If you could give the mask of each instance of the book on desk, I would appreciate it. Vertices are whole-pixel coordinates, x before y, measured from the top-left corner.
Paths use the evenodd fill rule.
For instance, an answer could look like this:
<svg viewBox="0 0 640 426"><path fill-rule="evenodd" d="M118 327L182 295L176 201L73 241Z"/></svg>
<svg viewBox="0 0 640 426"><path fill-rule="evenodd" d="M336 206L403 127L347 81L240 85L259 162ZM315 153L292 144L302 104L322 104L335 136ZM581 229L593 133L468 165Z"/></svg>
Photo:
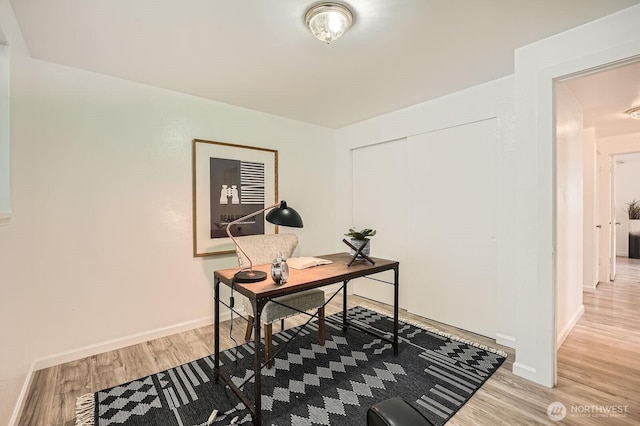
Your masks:
<svg viewBox="0 0 640 426"><path fill-rule="evenodd" d="M312 267L334 263L332 261L325 259L313 257L294 257L286 260L289 267L300 270Z"/></svg>

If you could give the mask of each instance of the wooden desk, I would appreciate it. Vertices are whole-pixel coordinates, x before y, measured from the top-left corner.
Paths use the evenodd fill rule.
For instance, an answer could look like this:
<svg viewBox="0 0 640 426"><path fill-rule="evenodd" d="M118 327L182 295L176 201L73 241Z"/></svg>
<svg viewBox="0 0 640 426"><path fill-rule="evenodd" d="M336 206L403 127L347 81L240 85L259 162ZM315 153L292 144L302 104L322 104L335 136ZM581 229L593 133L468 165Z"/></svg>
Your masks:
<svg viewBox="0 0 640 426"><path fill-rule="evenodd" d="M261 282L245 284L233 283L233 276L240 268L220 270L214 272L214 295L215 301L214 324L214 376L217 383L220 376L239 397L251 412L254 425L261 425L261 398L256 396L261 395L261 373L264 348L261 342L261 312L267 302L274 298L328 285L342 282L343 302L342 322L343 328L352 327L375 335L375 333L347 321L347 285L350 280L389 270L394 270L394 293L394 330L392 340L379 335L375 336L391 342L396 356L398 352L398 314L399 262L372 257L376 265L361 260L347 267L352 257L347 253L337 253L318 257L331 260L332 264L319 266L301 270L290 268L289 280L283 285L276 285L270 277L270 264L256 265L253 269L267 272L267 279ZM255 377L254 388L255 402L251 400L241 389L232 382L228 374L220 369L220 354L219 339L220 323L219 319L220 305L220 283L227 285L248 298L253 306L255 355L254 362L254 373Z"/></svg>

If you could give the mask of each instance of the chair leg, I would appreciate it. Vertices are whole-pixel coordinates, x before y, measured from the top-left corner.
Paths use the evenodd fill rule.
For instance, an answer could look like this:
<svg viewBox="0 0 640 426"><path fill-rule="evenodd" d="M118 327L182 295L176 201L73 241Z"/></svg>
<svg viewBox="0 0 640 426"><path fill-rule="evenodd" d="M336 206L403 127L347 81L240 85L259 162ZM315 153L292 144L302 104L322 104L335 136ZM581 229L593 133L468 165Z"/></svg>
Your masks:
<svg viewBox="0 0 640 426"><path fill-rule="evenodd" d="M320 307L317 312L318 316L318 324L319 340L320 344L324 346L325 342L325 309L324 307Z"/></svg>
<svg viewBox="0 0 640 426"><path fill-rule="evenodd" d="M248 315L247 328L246 327L245 337L245 341L249 341L251 337L253 329L253 325L254 319L251 315Z"/></svg>
<svg viewBox="0 0 640 426"><path fill-rule="evenodd" d="M265 361L269 360L267 364L267 368L272 368L274 362L270 359L273 353L272 342L272 323L268 323L270 324L265 324L264 328L265 352Z"/></svg>

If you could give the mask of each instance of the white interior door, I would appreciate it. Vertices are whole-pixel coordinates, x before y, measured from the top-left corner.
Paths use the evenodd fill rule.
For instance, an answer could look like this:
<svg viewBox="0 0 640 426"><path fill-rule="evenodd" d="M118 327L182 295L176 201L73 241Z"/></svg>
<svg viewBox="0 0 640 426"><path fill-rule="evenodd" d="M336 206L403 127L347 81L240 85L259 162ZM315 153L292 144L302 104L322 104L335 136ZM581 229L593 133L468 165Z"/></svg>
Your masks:
<svg viewBox="0 0 640 426"><path fill-rule="evenodd" d="M440 130L408 138L408 166L405 172L413 187L409 199L407 256L408 262L404 277L410 280L411 294L407 301L410 312L487 336L494 337L496 332L497 266L496 232L497 226L497 196L496 121L492 119Z"/></svg>
<svg viewBox="0 0 640 426"><path fill-rule="evenodd" d="M599 200L598 208L599 212L598 230L599 244L599 265L598 282L609 282L611 274L611 242L610 231L612 219L611 218L611 204L612 200L611 191L611 156L607 155L599 155L598 171L599 179L598 185L599 193L598 201Z"/></svg>
<svg viewBox="0 0 640 426"><path fill-rule="evenodd" d="M609 208L610 212L609 232L610 240L609 260L610 264L610 272L609 281L615 281L616 271L617 231L616 226L617 220L616 216L615 177L615 170L613 158L611 157L610 166L610 189L611 199Z"/></svg>
<svg viewBox="0 0 640 426"><path fill-rule="evenodd" d="M352 227L376 229L377 233L371 240L371 256L400 261L400 307L406 307L405 296L408 290L406 275L404 274L407 227L407 198L409 193L415 189L413 182L408 176L406 169L407 162L406 153L406 138L358 148L352 151L353 183L352 189L353 211ZM384 282L363 278L355 280L352 287L355 294L388 304L393 304L393 287L385 282L393 282L393 271L388 271L372 277Z"/></svg>
<svg viewBox="0 0 640 426"><path fill-rule="evenodd" d="M601 226L600 211L599 207L600 203L601 192L599 186L601 180L602 168L602 154L598 151L596 151L595 167L596 171L594 190L594 201L593 205L594 215L594 226L592 230L593 234L592 263L592 277L595 281L595 283L591 282L588 283L589 287L596 285L600 280L600 242Z"/></svg>

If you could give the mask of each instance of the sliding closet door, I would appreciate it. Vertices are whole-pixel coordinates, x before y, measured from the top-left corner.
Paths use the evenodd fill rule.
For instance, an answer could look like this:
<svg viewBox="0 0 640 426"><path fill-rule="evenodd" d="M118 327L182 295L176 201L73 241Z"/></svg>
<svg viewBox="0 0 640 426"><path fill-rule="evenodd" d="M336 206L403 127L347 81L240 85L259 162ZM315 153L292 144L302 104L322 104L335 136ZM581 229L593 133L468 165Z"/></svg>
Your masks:
<svg viewBox="0 0 640 426"><path fill-rule="evenodd" d="M406 138L384 143L362 147L352 151L353 179L352 193L353 207L353 226L357 228L372 228L377 230L377 235L371 238L371 256L401 261L400 275L402 281L407 235L407 198L413 186L403 171L406 170ZM393 304L393 286L368 279L358 279L354 285L354 293L368 298L386 303ZM393 272L384 272L373 277L393 283ZM406 306L404 295L408 289L401 286L400 303L402 307Z"/></svg>
<svg viewBox="0 0 640 426"><path fill-rule="evenodd" d="M496 246L497 188L496 123L493 119L436 131L408 138L408 166L403 173L405 182L410 182L412 187L408 201L407 261L404 270L402 284L409 287L408 308L410 312L487 336L494 337L496 330L497 259Z"/></svg>

